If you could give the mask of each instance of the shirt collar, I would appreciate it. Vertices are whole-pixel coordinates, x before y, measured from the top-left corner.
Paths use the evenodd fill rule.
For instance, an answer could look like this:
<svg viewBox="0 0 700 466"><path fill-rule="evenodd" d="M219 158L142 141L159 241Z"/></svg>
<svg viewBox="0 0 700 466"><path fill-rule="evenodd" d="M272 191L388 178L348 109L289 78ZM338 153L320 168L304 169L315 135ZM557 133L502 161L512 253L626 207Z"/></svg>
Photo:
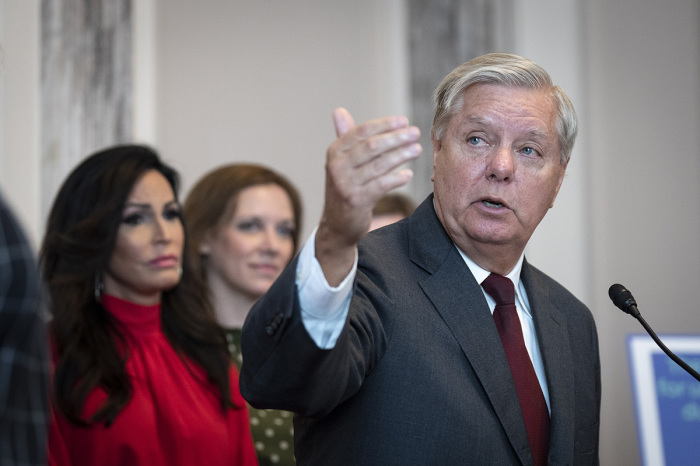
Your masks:
<svg viewBox="0 0 700 466"><path fill-rule="evenodd" d="M491 273L478 265L472 260L459 248L457 248L460 254L472 273L479 284L481 284ZM515 266L506 276L508 278L515 284L519 284L524 256L524 252L519 258Z"/></svg>
<svg viewBox="0 0 700 466"><path fill-rule="evenodd" d="M508 278L514 283L516 302L519 302L521 309L531 317L529 306L529 301L523 285L520 280L520 276L524 257L524 250L515 266L506 276ZM473 261L453 242L474 277L480 285L490 274L492 273L482 268ZM435 209L435 201L433 198L433 206ZM487 301L493 298L487 297ZM488 296L486 292L484 296Z"/></svg>
<svg viewBox="0 0 700 466"><path fill-rule="evenodd" d="M516 300L520 302L520 306L529 316L530 314L527 298L523 296L524 290L521 283L520 278L524 257L524 251L519 258L514 268L506 275L514 284ZM472 260L457 246L457 249L476 280L480 285L491 273L478 265Z"/></svg>

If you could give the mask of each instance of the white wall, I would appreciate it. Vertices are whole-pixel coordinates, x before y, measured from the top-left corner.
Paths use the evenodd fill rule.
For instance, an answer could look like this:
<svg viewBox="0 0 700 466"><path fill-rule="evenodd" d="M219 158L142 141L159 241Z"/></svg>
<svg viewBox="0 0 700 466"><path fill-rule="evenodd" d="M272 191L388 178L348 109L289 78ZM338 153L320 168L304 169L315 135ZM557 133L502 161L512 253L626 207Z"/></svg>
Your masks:
<svg viewBox="0 0 700 466"><path fill-rule="evenodd" d="M404 14L401 1L356 0L352 1L302 0L291 2L260 2L256 0L209 0L205 9L201 3L188 0L155 0L156 51L155 140L162 153L182 171L186 190L205 171L225 163L250 161L268 165L283 172L301 191L307 215L303 235L308 234L321 213L325 149L335 137L331 116L334 107L344 106L360 121L392 113L406 113L407 91L404 43L401 18Z"/></svg>
<svg viewBox="0 0 700 466"><path fill-rule="evenodd" d="M39 74L40 70L39 35L39 0L0 0L0 89L0 189L22 223L30 239L37 249L44 221L40 217L39 122Z"/></svg>
<svg viewBox="0 0 700 466"><path fill-rule="evenodd" d="M601 436L601 462L605 465L639 464L639 458L625 344L626 334L644 332L635 320L615 309L607 298L607 287L618 281L632 289L646 318L659 333L700 333L700 313L695 309L693 291L700 278L700 184L700 6L696 0L609 2L602 0L516 0L516 51L541 63L566 90L576 105L583 126L559 198L528 246L528 259L572 289L592 309L598 323L603 371L603 406ZM136 0L135 7L136 136L155 145L184 174L185 190L205 171L223 162L256 161L278 167L300 187L307 209L306 234L318 218L322 202L324 149L335 138L330 116L334 106L347 106L359 120L391 113L408 114L403 0L303 0L292 2L250 0L193 2L185 0ZM38 238L40 231L38 149L38 0L0 0L0 42L5 50L0 119L0 185Z"/></svg>
<svg viewBox="0 0 700 466"><path fill-rule="evenodd" d="M640 310L657 333L700 333L700 314L695 303L695 289L700 281L700 207L700 185L697 180L700 170L700 5L696 0L616 2L588 0L585 10L587 52L585 76L589 111L587 121L591 161L589 194L592 207L591 249L593 282L593 298L589 304L598 310L597 319L603 353L604 409L603 444L609 464L637 464L638 451L625 342L627 333L645 333L634 319L612 307L606 295L609 286L617 281L625 285L635 294Z"/></svg>

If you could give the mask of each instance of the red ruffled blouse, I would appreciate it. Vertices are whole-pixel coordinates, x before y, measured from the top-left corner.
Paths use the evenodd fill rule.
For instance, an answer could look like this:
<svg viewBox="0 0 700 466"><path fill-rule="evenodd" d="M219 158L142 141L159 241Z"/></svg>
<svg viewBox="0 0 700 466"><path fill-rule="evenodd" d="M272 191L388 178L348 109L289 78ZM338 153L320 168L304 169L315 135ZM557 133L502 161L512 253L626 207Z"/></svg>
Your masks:
<svg viewBox="0 0 700 466"><path fill-rule="evenodd" d="M214 466L219 465L257 465L246 409L222 409L218 389L207 381L206 371L194 363L186 363L171 346L161 328L160 305L142 306L110 296L103 295L102 303L124 327L127 334L126 344L129 357L125 365L133 387L133 397L120 412L111 426L106 428L103 422L87 428L71 425L57 411L52 413L53 420L49 433L49 461L51 465L150 465ZM105 392L99 387L88 396L82 413L88 419L106 398ZM246 406L238 388L238 373L232 368L230 372L230 382L233 402L237 406Z"/></svg>

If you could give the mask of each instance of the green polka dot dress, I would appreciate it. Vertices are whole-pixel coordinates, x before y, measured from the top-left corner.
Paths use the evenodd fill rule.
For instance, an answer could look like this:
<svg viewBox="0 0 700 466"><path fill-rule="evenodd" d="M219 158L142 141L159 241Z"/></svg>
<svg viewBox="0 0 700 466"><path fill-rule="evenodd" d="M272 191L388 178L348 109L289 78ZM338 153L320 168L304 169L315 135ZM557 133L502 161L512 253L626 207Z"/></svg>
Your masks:
<svg viewBox="0 0 700 466"><path fill-rule="evenodd" d="M293 446L293 414L286 411L265 409L261 410L248 406L250 419L251 431L260 466L289 465L295 465ZM239 372L242 364L241 347L241 329L225 329L229 352Z"/></svg>

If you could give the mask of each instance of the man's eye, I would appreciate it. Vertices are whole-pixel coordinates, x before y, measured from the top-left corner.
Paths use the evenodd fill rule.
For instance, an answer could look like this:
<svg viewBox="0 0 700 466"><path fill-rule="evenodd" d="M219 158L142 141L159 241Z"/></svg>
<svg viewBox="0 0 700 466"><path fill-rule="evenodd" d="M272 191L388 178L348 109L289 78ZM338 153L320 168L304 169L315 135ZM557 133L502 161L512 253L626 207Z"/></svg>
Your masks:
<svg viewBox="0 0 700 466"><path fill-rule="evenodd" d="M530 147L526 147L522 149L522 153L525 155L533 155L535 152L536 151L532 148Z"/></svg>
<svg viewBox="0 0 700 466"><path fill-rule="evenodd" d="M481 138L473 136L468 138L468 142L473 145L476 145L480 143L481 142Z"/></svg>

